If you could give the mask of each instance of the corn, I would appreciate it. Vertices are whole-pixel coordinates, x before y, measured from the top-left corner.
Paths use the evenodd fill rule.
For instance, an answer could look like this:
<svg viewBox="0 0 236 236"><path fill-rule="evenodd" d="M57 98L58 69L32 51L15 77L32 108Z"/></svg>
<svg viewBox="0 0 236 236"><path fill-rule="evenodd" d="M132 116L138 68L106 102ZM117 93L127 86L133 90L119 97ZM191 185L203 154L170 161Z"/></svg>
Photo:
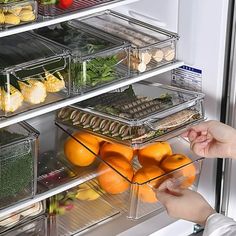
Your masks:
<svg viewBox="0 0 236 236"><path fill-rule="evenodd" d="M49 92L57 92L65 88L65 83L63 78L61 74L59 73L61 72L57 72L58 77L55 76L47 71L45 71L45 77L44 82L43 82L46 87L46 91Z"/></svg>
<svg viewBox="0 0 236 236"><path fill-rule="evenodd" d="M5 88L0 88L0 109L7 112L13 112L17 110L21 105L22 107L23 98L23 94L22 96L21 92L11 85L10 86L10 93L7 92L3 89Z"/></svg>
<svg viewBox="0 0 236 236"><path fill-rule="evenodd" d="M35 79L28 79L28 80L24 82L18 81L21 91L22 94L24 98L24 101L28 102L32 104L38 104L44 102L47 95L46 93L46 89L43 83Z"/></svg>

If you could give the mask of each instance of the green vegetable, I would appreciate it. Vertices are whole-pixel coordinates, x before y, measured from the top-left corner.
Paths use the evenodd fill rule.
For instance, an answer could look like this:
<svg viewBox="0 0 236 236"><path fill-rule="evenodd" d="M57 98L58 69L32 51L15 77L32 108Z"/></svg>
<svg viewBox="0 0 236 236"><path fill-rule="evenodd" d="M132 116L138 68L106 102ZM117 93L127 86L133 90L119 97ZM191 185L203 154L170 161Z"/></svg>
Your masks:
<svg viewBox="0 0 236 236"><path fill-rule="evenodd" d="M81 86L94 86L114 80L116 77L116 70L115 66L118 62L118 60L116 56L111 56L109 57L101 58L97 58L86 62L86 65L80 62L76 63L73 63L71 67L71 76L74 81L74 85L77 89Z"/></svg>
<svg viewBox="0 0 236 236"><path fill-rule="evenodd" d="M1 148L0 157L0 208L9 204L15 201L22 199L31 195L32 193L33 165L31 149L31 144L27 141L21 142L13 145ZM20 134L11 133L5 130L0 130L0 144L1 146L5 144L9 143L9 141L16 140L24 136L18 135Z"/></svg>

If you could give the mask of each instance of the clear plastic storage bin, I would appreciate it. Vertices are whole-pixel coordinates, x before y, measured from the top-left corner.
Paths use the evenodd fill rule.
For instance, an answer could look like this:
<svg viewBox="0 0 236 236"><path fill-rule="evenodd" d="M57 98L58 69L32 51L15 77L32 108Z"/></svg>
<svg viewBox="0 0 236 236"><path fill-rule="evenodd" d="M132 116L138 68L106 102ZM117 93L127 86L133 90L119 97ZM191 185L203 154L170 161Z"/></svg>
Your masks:
<svg viewBox="0 0 236 236"><path fill-rule="evenodd" d="M162 205L160 204L156 195L157 189L163 181L170 179L182 188L186 188L197 189L199 174L201 170L202 159L194 154L190 149L190 144L184 139L180 137L176 137L164 142L154 142L141 149L136 150L118 143L111 143L101 139L97 136L82 132L60 124L56 124L63 130L67 136L66 142L60 144L63 156L82 172L90 167L90 181L86 184L79 187L75 194L67 195L68 198L75 196L87 205L93 204L96 200L101 198L119 211L127 213L128 218L137 219L157 210L163 211ZM94 210L86 212L91 216L91 220L94 216ZM71 205L65 203L65 206L62 210L66 213L66 207ZM65 228L67 224L65 218L63 224ZM101 209L98 203L95 209ZM89 180L84 175L84 182ZM57 197L63 201L64 196ZM75 224L80 222L74 220Z"/></svg>
<svg viewBox="0 0 236 236"><path fill-rule="evenodd" d="M176 61L176 43L178 38L177 34L161 29L148 24L129 17L112 11L107 11L95 14L84 19L81 21L88 25L95 28L119 37L132 43L131 54L130 59L130 68L139 73ZM129 63L127 60L126 63Z"/></svg>
<svg viewBox="0 0 236 236"><path fill-rule="evenodd" d="M54 26L54 27L38 29L36 32L41 35L67 48L72 54L71 74L72 86L72 91L75 93L83 93L88 91L119 80L122 79L126 79L129 75L129 66L122 63L124 61L129 59L129 44L110 35L102 34L97 30L93 30L89 27L85 27L75 20L70 22L64 23Z"/></svg>
<svg viewBox="0 0 236 236"><path fill-rule="evenodd" d="M9 2L2 0L4 1L0 1L0 30L2 30L15 26L24 24L35 21L37 18L38 11L37 6L37 2L33 0L19 1L9 1Z"/></svg>
<svg viewBox="0 0 236 236"><path fill-rule="evenodd" d="M53 103L66 98L70 95L70 56L65 50L35 35L24 33L5 37L0 39L0 102L0 117L7 117L49 104Z"/></svg>
<svg viewBox="0 0 236 236"><path fill-rule="evenodd" d="M1 218L0 219L0 233L4 232L18 225L45 213L46 211L46 206L45 201L41 201L43 202L38 202L22 209L8 215Z"/></svg>
<svg viewBox="0 0 236 236"><path fill-rule="evenodd" d="M57 115L57 121L66 124L79 128L107 139L134 147L134 148L143 146L154 140L163 140L177 135L189 126L204 119L204 112L203 101L204 95L200 93L189 92L189 91L159 84L145 83L144 82L125 87L87 100L69 107L66 107L60 110Z"/></svg>
<svg viewBox="0 0 236 236"><path fill-rule="evenodd" d="M13 125L0 129L0 150L1 148L0 157L0 209L8 206L25 199L33 197L36 191L36 180L37 176L36 172L37 158L37 141L38 133L26 123L21 123Z"/></svg>
<svg viewBox="0 0 236 236"><path fill-rule="evenodd" d="M38 0L39 6L39 14L44 16L45 17L54 17L62 15L66 13L72 13L70 12L80 11L94 7L114 2L117 2L117 0L82 0L84 1L78 0L73 0L65 2L66 1L46 0Z"/></svg>
<svg viewBox="0 0 236 236"><path fill-rule="evenodd" d="M3 236L23 236L21 235L28 236L46 236L50 234L48 234L47 223L47 217L43 215L31 220L30 220L5 232L0 235Z"/></svg>
<svg viewBox="0 0 236 236"><path fill-rule="evenodd" d="M95 227L99 224L106 222L110 219L112 219L121 213L113 206L109 203L103 199L98 190L99 189L93 189L93 185L88 182L54 196L50 198L49 212L50 216L57 220L54 221L54 227L50 227L53 229L53 235L61 236L70 235L81 233L85 230Z"/></svg>

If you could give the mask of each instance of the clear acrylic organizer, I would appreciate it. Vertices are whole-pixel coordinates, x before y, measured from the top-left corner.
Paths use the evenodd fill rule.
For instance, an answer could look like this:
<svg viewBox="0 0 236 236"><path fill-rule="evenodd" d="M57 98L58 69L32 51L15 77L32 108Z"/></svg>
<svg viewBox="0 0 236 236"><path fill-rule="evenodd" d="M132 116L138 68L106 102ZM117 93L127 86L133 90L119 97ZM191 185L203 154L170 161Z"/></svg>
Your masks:
<svg viewBox="0 0 236 236"><path fill-rule="evenodd" d="M14 1L0 0L0 30L5 30L11 27L21 25L35 21L37 19L38 13L37 2L33 0L19 1Z"/></svg>
<svg viewBox="0 0 236 236"><path fill-rule="evenodd" d="M38 0L39 8L39 14L46 18L59 16L68 13L81 11L83 10L92 8L97 6L101 6L112 2L117 2L117 0L85 0L81 1L79 0L75 0L71 1L71 4L61 5L59 1L53 0Z"/></svg>
<svg viewBox="0 0 236 236"><path fill-rule="evenodd" d="M94 30L89 27L84 27L84 25L76 21L69 21L71 22L62 23L57 25L36 30L35 32L60 45L63 46L71 52L72 56L71 70L72 90L73 94L81 94L100 87L129 77L129 65L123 65L124 60L129 60L129 51L130 45L122 40L116 38L110 35Z"/></svg>
<svg viewBox="0 0 236 236"><path fill-rule="evenodd" d="M60 110L57 115L57 121L100 136L111 141L118 142L136 148L142 147L155 140L164 140L177 135L189 126L204 119L205 117L203 103L204 95L200 93L195 93L169 86L159 84L155 84L147 82L142 82L136 84L124 87L82 102Z"/></svg>
<svg viewBox="0 0 236 236"><path fill-rule="evenodd" d="M0 219L0 233L4 232L25 222L37 217L38 216L44 214L46 211L46 205L45 201L41 201L43 202L38 202L22 209L12 213L8 215L1 218Z"/></svg>
<svg viewBox="0 0 236 236"><path fill-rule="evenodd" d="M3 233L2 236L23 236L21 235L28 236L36 235L39 236L45 236L49 235L47 227L47 217L44 215L43 215L31 220L30 220Z"/></svg>
<svg viewBox="0 0 236 236"><path fill-rule="evenodd" d="M85 133L67 126L56 123L67 136L71 143L69 148L67 140L64 144L60 144L64 153L64 158L68 159L81 172L90 168L92 178L88 179L87 187L81 186L81 191L77 197L84 200L88 206L93 200L101 197L120 212L127 213L127 217L131 219L138 219L155 211L163 211L163 207L158 200L158 188L164 180L171 179L173 183L177 185L181 188L189 188L195 190L197 189L199 176L201 171L202 161L204 159L196 155L190 150L190 143L181 137L172 138L164 142L154 142L141 149L133 150L133 155L131 161L123 154L127 151L119 151L120 147L118 143L112 143L118 148L105 152L104 147L108 142L94 135L83 134ZM165 155L160 151L162 158L158 162L156 158L150 162L150 158L156 155L156 151L150 151L153 145L167 145L167 142L172 151ZM79 150L86 149L91 154L76 156L72 157L74 152L69 152L70 147ZM86 158L91 155L92 161L88 165L83 167L81 163L84 163ZM140 154L149 149L150 157ZM99 151L94 147L99 143ZM91 210L91 218L93 213ZM83 180L86 181L86 176Z"/></svg>
<svg viewBox="0 0 236 236"><path fill-rule="evenodd" d="M5 37L0 39L0 91L1 102L0 103L0 117L8 117L40 107L49 104L65 99L70 95L70 56L67 51L51 43L32 34L25 33Z"/></svg>
<svg viewBox="0 0 236 236"><path fill-rule="evenodd" d="M0 150L1 148L0 157L0 209L11 205L26 199L33 197L36 191L37 166L37 150L38 152L37 139L39 134L32 127L25 123L19 123L0 129Z"/></svg>
<svg viewBox="0 0 236 236"><path fill-rule="evenodd" d="M121 38L132 43L130 59L130 62L126 61L124 63L130 63L130 66L133 72L140 73L153 69L157 68L160 66L168 64L176 60L176 44L178 39L178 35L174 33L153 26L113 11L108 10L103 12L97 13L82 20L83 23L90 26Z"/></svg>

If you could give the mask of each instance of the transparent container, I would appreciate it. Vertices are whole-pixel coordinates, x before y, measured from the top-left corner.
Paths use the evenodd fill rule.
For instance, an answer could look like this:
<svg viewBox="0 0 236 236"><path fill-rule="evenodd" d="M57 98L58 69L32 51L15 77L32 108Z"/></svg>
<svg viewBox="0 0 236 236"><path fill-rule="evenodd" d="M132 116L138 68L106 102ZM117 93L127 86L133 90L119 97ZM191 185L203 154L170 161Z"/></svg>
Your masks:
<svg viewBox="0 0 236 236"><path fill-rule="evenodd" d="M37 153L38 149L37 142L38 134L32 127L25 123L19 123L0 129L0 181L0 209L8 206L25 199L33 197L36 191L36 181L37 175L36 171L37 159Z"/></svg>
<svg viewBox="0 0 236 236"><path fill-rule="evenodd" d="M95 149L96 143L99 139L95 141L98 136L85 136L76 130L61 124L56 124L68 135L68 139L72 140L69 147L68 141L61 145L64 151L65 158L71 161L76 166L81 169L90 167L94 176L88 183L89 188L83 185L77 197L86 201L88 206L95 199L100 198L100 196L112 206L122 212L126 212L129 219L138 219L155 211L163 211L163 207L158 200L158 188L162 183L168 179L172 180L174 184L182 188L190 188L196 191L203 158L195 155L190 149L190 143L181 137L177 137L170 139L166 142L154 142L144 148L138 150L133 150L132 159L128 159L127 154L127 149L121 148L118 143L114 144L112 150L103 147L106 145L112 145L107 142L100 142L99 150ZM74 150L85 148L90 154L73 157L75 153L69 148L74 148ZM95 159L86 167L80 166L87 160L92 157ZM87 212L93 218L94 209ZM154 150L152 145L157 145L159 149ZM149 152L149 157L144 155L145 152ZM162 157L157 157L157 152L159 153ZM95 209L99 209L99 205L97 204Z"/></svg>
<svg viewBox="0 0 236 236"><path fill-rule="evenodd" d="M47 225L47 217L43 215L31 220L30 220L5 232L0 235L5 236L23 236L21 235L28 236L46 236L50 234L48 234Z"/></svg>
<svg viewBox="0 0 236 236"><path fill-rule="evenodd" d="M33 0L19 1L10 1L4 0L2 1L0 0L0 30L4 30L14 26L16 26L32 22L36 20L37 18L38 11L37 6L37 2Z"/></svg>
<svg viewBox="0 0 236 236"><path fill-rule="evenodd" d="M54 196L50 198L49 211L51 218L54 217L53 235L62 236L68 235L72 235L84 232L84 230L91 229L119 215L119 210L103 199L98 190L93 187L89 182L87 182Z"/></svg>
<svg viewBox="0 0 236 236"><path fill-rule="evenodd" d="M35 35L27 33L23 33L6 37L0 39L0 95L1 99L0 106L0 117L8 117L49 104L65 99L70 95L70 57L67 51Z"/></svg>
<svg viewBox="0 0 236 236"><path fill-rule="evenodd" d="M177 135L189 126L204 119L204 110L203 103L204 95L200 93L189 92L189 91L159 84L154 84L147 82L142 82L112 91L62 109L58 112L57 117L58 122L76 127L110 140L134 147L135 148L143 146L155 140L164 140Z"/></svg>
<svg viewBox="0 0 236 236"><path fill-rule="evenodd" d="M113 2L117 2L117 0L82 0L84 1L76 0L68 1L68 3L63 4L63 1L61 5L60 2L61 1L51 0L38 0L39 6L39 14L44 16L45 17L54 17L62 15L68 13L85 10L90 8L98 6L107 4Z"/></svg>
<svg viewBox="0 0 236 236"><path fill-rule="evenodd" d="M41 201L43 202L38 202L8 215L1 218L0 219L0 233L1 233L14 227L31 219L35 218L40 215L44 214L46 211L46 206L45 201Z"/></svg>
<svg viewBox="0 0 236 236"><path fill-rule="evenodd" d="M139 73L153 69L163 65L168 64L176 60L176 44L178 39L178 35L174 33L153 26L148 24L118 13L108 10L103 12L97 13L82 20L85 23L90 26L121 38L132 43L130 61L130 66L133 71ZM129 63L127 60L125 63Z"/></svg>
<svg viewBox="0 0 236 236"><path fill-rule="evenodd" d="M71 72L72 88L72 93L83 93L102 86L122 79L126 79L129 75L129 66L121 63L129 59L129 44L123 41L105 33L101 34L99 31L91 29L76 21L69 21L71 22L62 23L51 28L47 28L47 27L36 30L36 33L41 35L53 41L53 42L65 47L71 52L72 56Z"/></svg>

